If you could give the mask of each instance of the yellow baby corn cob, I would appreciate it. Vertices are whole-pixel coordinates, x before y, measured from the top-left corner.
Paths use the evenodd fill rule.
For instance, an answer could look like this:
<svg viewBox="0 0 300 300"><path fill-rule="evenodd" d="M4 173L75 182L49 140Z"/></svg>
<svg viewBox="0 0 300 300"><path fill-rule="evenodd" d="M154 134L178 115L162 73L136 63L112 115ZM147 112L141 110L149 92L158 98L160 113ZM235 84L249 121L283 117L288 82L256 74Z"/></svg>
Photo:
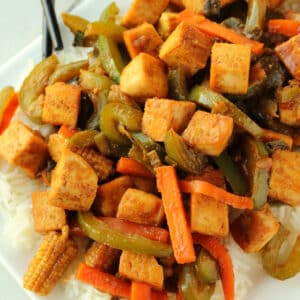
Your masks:
<svg viewBox="0 0 300 300"><path fill-rule="evenodd" d="M69 233L69 226L64 226L61 233L54 231L49 232L45 237L35 256L32 260L23 278L23 284L24 288L41 295L47 295L62 276L64 272L75 257L77 253L77 245L72 239L68 239Z"/></svg>

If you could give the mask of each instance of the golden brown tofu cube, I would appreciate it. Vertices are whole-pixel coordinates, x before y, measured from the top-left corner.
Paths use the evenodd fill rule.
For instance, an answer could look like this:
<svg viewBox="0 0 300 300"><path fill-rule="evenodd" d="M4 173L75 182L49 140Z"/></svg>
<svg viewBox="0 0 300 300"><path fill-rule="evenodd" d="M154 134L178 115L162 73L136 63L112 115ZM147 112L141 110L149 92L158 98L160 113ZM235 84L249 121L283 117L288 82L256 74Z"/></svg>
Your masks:
<svg viewBox="0 0 300 300"><path fill-rule="evenodd" d="M274 199L281 201L287 204L292 206L296 206L300 205L300 153L280 150L277 150L272 156L273 161L272 165L270 182L269 185L269 196Z"/></svg>
<svg viewBox="0 0 300 300"><path fill-rule="evenodd" d="M191 231L198 232L203 234L221 236L225 236L229 234L229 229L228 206L225 204L218 201L213 198L203 195L199 194L191 194L191 206L190 210L191 214Z"/></svg>
<svg viewBox="0 0 300 300"><path fill-rule="evenodd" d="M120 202L123 195L127 189L133 187L133 183L130 177L126 176L122 176L99 186L97 191L97 195L93 205L93 207L97 215L107 216L108 217L112 217L116 216L118 206Z"/></svg>
<svg viewBox="0 0 300 300"><path fill-rule="evenodd" d="M225 149L232 134L233 128L233 119L230 117L217 114L208 113L203 111L196 111L192 118L187 127L184 131L182 136L187 143L192 147L209 155L218 156Z"/></svg>
<svg viewBox="0 0 300 300"><path fill-rule="evenodd" d="M133 0L132 4L127 12L123 17L122 21L122 25L126 27L134 27L143 23L146 22L153 24L157 22L161 14L167 6L170 0Z"/></svg>
<svg viewBox="0 0 300 300"><path fill-rule="evenodd" d="M73 127L76 127L78 117L80 108L80 99L81 89L79 86L66 84L66 83L59 82L49 86L45 88L45 96L43 104L43 109L42 118L43 122L55 125L65 125Z"/></svg>
<svg viewBox="0 0 300 300"><path fill-rule="evenodd" d="M131 280L139 281L147 283L152 286L156 288L161 290L163 287L163 270L162 266L158 264L154 256L143 255L127 251L123 251L120 258L119 271L120 275Z"/></svg>
<svg viewBox="0 0 300 300"><path fill-rule="evenodd" d="M154 226L158 226L162 223L164 216L164 211L161 199L152 194L142 191L137 189L129 188L123 195L119 204L117 213L117 217L123 219L136 223L150 225Z"/></svg>
<svg viewBox="0 0 300 300"><path fill-rule="evenodd" d="M174 31L178 24L178 19L177 21L178 13L170 12L167 11L162 13L158 22L157 28L158 32L160 35L164 40L167 39L170 34Z"/></svg>
<svg viewBox="0 0 300 300"><path fill-rule="evenodd" d="M23 170L32 177L35 177L44 165L48 157L48 149L47 144L39 133L32 130L21 122L17 121L11 123L7 129L0 136L0 156L1 156L10 163L17 166Z"/></svg>
<svg viewBox="0 0 300 300"><path fill-rule="evenodd" d="M67 139L63 136L60 134L56 133L49 135L48 146L49 153L52 159L57 162L60 158L67 144Z"/></svg>
<svg viewBox="0 0 300 300"><path fill-rule="evenodd" d="M258 210L252 211L246 211L234 221L231 225L231 233L234 239L245 252L251 253L260 251L273 237L277 232L279 228L280 224L276 218L272 213L269 205L265 205L264 207Z"/></svg>
<svg viewBox="0 0 300 300"><path fill-rule="evenodd" d="M246 94L248 90L249 80L250 63L251 55L251 48L247 45L235 44L219 43L215 43L212 49L211 59L210 78L210 88L216 91L221 93L240 94Z"/></svg>
<svg viewBox="0 0 300 300"><path fill-rule="evenodd" d="M37 232L44 233L48 231L61 229L66 223L66 214L63 208L58 207L48 204L48 193L49 192L45 191L32 192L32 208L33 216L35 231Z"/></svg>
<svg viewBox="0 0 300 300"><path fill-rule="evenodd" d="M213 42L211 38L207 35L198 30L195 26L191 24L186 22L182 22L171 34L163 44L161 47L159 54L159 57L164 61L171 67L180 67L190 76L194 74L199 70L205 68L210 53Z"/></svg>
<svg viewBox="0 0 300 300"><path fill-rule="evenodd" d="M164 63L157 58L145 53L141 53L133 58L129 64L123 69L121 76L120 84L121 92L138 99L144 99L157 96L158 97L166 97L168 92L168 85L166 67L165 69Z"/></svg>
<svg viewBox="0 0 300 300"><path fill-rule="evenodd" d="M49 194L49 203L55 206L61 207L68 210L75 210L88 211L90 208L96 196L98 178L95 172L89 164L79 155L74 153L68 149L65 149L61 157L52 173L51 180L51 188Z"/></svg>
<svg viewBox="0 0 300 300"><path fill-rule="evenodd" d="M142 131L154 140L160 142L164 141L165 134L172 128L176 132L181 133L184 129L189 121L194 112L196 108L195 104L191 102L187 101L180 101L165 99L154 98L152 99L147 99L145 104L145 108L142 120Z"/></svg>
<svg viewBox="0 0 300 300"><path fill-rule="evenodd" d="M155 56L158 54L158 48L163 42L160 36L152 24L147 23L143 23L137 27L124 31L123 36L125 44L129 53L132 58L142 52Z"/></svg>
<svg viewBox="0 0 300 300"><path fill-rule="evenodd" d="M287 41L277 46L275 49L276 54L278 55L289 71L294 77L296 79L300 80L300 34L298 34Z"/></svg>

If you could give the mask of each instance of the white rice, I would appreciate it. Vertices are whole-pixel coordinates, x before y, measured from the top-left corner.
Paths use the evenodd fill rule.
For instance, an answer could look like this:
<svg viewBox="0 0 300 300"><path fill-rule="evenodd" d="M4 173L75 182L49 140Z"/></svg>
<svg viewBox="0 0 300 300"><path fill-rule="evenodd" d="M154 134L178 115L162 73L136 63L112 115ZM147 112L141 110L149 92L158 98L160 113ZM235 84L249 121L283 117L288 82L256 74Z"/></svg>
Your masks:
<svg viewBox="0 0 300 300"><path fill-rule="evenodd" d="M12 166L0 159L0 209L7 217L7 222L4 227L2 238L7 240L12 248L17 249L21 254L23 249L29 249L34 254L41 240L41 236L34 232L31 208L31 192L46 189L41 180L32 180L20 169ZM265 276L267 276L262 267L259 254L248 254L242 251L232 238L228 237L225 241L226 247L228 248L232 258L235 276L235 288L236 300L244 300L255 285ZM104 300L111 299L111 296L104 294L89 286L74 279L74 272L83 255L79 255L77 260L71 265L67 273L53 293L60 295L51 299L61 299L100 300ZM273 211L280 221L291 233L286 244L287 249L291 247L300 232L300 208L294 208L284 206L273 208ZM40 126L33 123L20 111L17 111L15 118L20 120L35 130L39 130L45 138L54 130L51 126L47 125ZM67 62L77 60L86 57L86 51L78 49L71 48L59 55L61 62ZM218 281L212 300L220 300L224 299L221 283L221 281ZM79 252L83 253L86 245L81 243ZM44 297L41 299L46 299L49 297Z"/></svg>

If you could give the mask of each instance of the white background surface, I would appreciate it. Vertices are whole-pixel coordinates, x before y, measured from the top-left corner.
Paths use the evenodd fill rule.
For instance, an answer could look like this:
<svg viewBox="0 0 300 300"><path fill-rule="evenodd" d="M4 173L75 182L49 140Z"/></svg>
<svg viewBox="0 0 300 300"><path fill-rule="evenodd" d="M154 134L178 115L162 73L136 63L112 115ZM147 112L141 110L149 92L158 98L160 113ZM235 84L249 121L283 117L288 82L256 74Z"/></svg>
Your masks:
<svg viewBox="0 0 300 300"><path fill-rule="evenodd" d="M0 35L1 39L0 54L0 65L6 64L8 62L41 34L42 28L42 10L39 0L1 0L0 19ZM0 263L0 300L27 300L29 299ZM56 0L56 8L58 12L69 8L73 5L82 2L81 0ZM4 86L0 82L0 87Z"/></svg>

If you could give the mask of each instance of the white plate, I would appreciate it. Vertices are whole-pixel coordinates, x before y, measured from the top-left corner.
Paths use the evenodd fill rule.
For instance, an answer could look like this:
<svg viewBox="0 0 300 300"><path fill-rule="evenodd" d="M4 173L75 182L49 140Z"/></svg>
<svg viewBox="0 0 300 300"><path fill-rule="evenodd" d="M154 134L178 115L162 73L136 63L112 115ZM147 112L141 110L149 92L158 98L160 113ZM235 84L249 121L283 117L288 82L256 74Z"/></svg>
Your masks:
<svg viewBox="0 0 300 300"><path fill-rule="evenodd" d="M0 68L0 87L7 85L11 85L18 87L21 81L28 70L29 66L33 63L37 63L41 58L41 38L39 37L34 41L17 56L12 59ZM280 300L285 299L292 300L296 300L300 299L300 291L299 287L300 281L300 274L292 279L281 282L266 276L256 280L258 282L245 300L267 300L265 299ZM11 248L7 241L0 238L0 261L19 284L22 285L22 277L30 259L32 254L25 251L15 250ZM91 20L97 20L100 13L107 4L111 2L106 0L87 0L73 12ZM59 289L55 289L54 293L47 297L38 297L29 292L28 294L31 299L44 299L53 300L62 299L62 291ZM127 8L131 0L116 0L122 12ZM66 28L62 28L64 39L70 45L72 39ZM0 215L0 232L3 232L3 225L6 218ZM240 274L235 274L236 278Z"/></svg>

